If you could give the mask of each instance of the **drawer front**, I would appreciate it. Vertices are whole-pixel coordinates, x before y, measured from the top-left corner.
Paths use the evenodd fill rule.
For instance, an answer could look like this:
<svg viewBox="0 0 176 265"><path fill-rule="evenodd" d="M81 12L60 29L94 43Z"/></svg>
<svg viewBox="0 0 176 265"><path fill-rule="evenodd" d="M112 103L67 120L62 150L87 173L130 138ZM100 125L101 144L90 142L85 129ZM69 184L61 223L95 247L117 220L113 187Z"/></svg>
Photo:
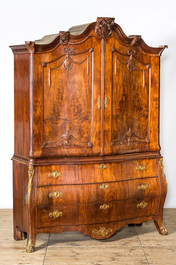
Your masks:
<svg viewBox="0 0 176 265"><path fill-rule="evenodd" d="M140 178L153 177L158 175L157 172L157 170L156 159L147 159L143 160L134 160L122 162L114 163L110 163L106 164L107 166L108 167L104 170L103 171L103 179L110 178L113 176L113 179L118 180L126 180Z"/></svg>
<svg viewBox="0 0 176 265"><path fill-rule="evenodd" d="M147 216L158 215L159 197L147 197L143 200L137 199L132 199L119 201L109 202L98 204L87 204L77 205L63 206L41 207L37 208L38 226L39 227L55 226L64 225L87 224L90 224L117 221L138 217Z"/></svg>
<svg viewBox="0 0 176 265"><path fill-rule="evenodd" d="M152 197L148 198L143 199L145 200L136 199L132 199L112 202L108 202L101 204L94 204L80 205L79 208L79 224L87 224L96 223L107 222L118 221L128 219L145 216L157 215L158 213L159 201L159 197Z"/></svg>
<svg viewBox="0 0 176 265"><path fill-rule="evenodd" d="M146 159L144 160L137 160L127 161L115 163L104 163L85 165L70 165L42 166L38 167L37 172L38 176L37 181L38 186L52 185L65 184L79 184L90 183L105 182L125 180L140 178L152 177L157 176L156 159Z"/></svg>
<svg viewBox="0 0 176 265"><path fill-rule="evenodd" d="M146 178L142 179L132 180L127 181L117 182L111 182L94 184L80 185L62 185L54 186L38 187L37 192L37 206L61 205L74 204L99 203L106 201L106 202L134 198L142 198L145 196L153 197L154 196L158 196L160 193L160 186L158 178Z"/></svg>
<svg viewBox="0 0 176 265"><path fill-rule="evenodd" d="M67 184L75 184L90 183L101 182L102 180L102 173L101 164L94 164L90 165L64 165L50 166L46 166L38 167L38 183L37 181L38 186L48 185Z"/></svg>
<svg viewBox="0 0 176 265"><path fill-rule="evenodd" d="M71 206L63 206L43 207L37 208L37 222L38 228L41 227L53 226L66 225L73 225L77 223L78 221L78 210L79 210L78 206L74 205L69 205Z"/></svg>

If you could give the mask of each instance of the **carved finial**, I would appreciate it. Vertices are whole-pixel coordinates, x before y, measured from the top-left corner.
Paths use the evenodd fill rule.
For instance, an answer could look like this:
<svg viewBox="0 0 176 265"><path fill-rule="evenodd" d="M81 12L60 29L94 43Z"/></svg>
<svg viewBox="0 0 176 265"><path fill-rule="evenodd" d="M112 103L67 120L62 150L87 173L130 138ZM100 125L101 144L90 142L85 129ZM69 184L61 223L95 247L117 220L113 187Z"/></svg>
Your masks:
<svg viewBox="0 0 176 265"><path fill-rule="evenodd" d="M129 37L133 37L133 39L131 43L131 46L137 46L138 45L141 38L141 35L132 35Z"/></svg>
<svg viewBox="0 0 176 265"><path fill-rule="evenodd" d="M35 52L34 43L35 42L30 41L26 41L25 43L27 47L29 53L34 53Z"/></svg>
<svg viewBox="0 0 176 265"><path fill-rule="evenodd" d="M108 18L98 17L97 20L95 28L95 31L97 35L103 38L105 38L111 35L112 31L112 27L114 24L114 20L116 19L112 18Z"/></svg>
<svg viewBox="0 0 176 265"><path fill-rule="evenodd" d="M168 45L163 45L158 47L162 49L161 50L159 54L159 56L161 56L163 51L166 49L164 48L168 48Z"/></svg>
<svg viewBox="0 0 176 265"><path fill-rule="evenodd" d="M64 45L64 44L68 44L70 36L70 32L68 31L60 31L59 35L60 33L60 43Z"/></svg>

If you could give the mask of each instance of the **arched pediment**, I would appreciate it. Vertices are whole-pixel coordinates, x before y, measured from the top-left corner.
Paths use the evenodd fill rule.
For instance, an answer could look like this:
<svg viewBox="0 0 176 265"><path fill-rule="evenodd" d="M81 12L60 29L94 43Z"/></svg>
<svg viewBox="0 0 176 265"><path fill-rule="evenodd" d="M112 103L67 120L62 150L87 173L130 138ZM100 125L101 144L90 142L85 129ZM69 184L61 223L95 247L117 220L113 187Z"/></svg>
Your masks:
<svg viewBox="0 0 176 265"><path fill-rule="evenodd" d="M98 17L96 22L91 23L72 27L67 31L61 31L57 34L48 35L39 40L34 41L26 42L26 47L29 53L34 53L32 52L38 53L50 51L59 45L75 44L85 39L90 33L94 31L95 36L98 38L106 38L110 37L113 31L114 31L121 42L127 45L133 46L138 46L142 51L146 53L160 56L167 45L162 46L158 47L151 47L146 44L140 35L134 35L126 36L122 29L119 25L114 22L115 20L114 18L104 17ZM17 46L11 46L13 51L18 50L18 52L26 50L24 45L21 45L21 47Z"/></svg>

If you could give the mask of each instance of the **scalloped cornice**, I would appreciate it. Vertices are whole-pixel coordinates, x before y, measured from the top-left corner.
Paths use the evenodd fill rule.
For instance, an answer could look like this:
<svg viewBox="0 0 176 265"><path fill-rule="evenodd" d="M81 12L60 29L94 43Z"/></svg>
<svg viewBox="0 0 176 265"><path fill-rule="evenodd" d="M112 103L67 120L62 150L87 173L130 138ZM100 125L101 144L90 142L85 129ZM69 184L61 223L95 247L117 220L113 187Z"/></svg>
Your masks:
<svg viewBox="0 0 176 265"><path fill-rule="evenodd" d="M90 33L94 31L97 38L106 38L110 37L113 31L115 32L121 42L127 45L134 47L138 46L143 52L156 56L155 55L161 56L164 49L168 47L167 45L156 47L151 47L146 44L140 35L131 35L127 37L120 26L114 22L115 18L98 17L96 22L91 23L73 27L66 31L60 31L59 34L49 35L44 37L40 40L34 42L28 41L30 42L25 42L25 45L10 46L14 53L39 53L52 50L59 45L66 45L70 43L72 44L75 43L75 44L80 42L87 38Z"/></svg>

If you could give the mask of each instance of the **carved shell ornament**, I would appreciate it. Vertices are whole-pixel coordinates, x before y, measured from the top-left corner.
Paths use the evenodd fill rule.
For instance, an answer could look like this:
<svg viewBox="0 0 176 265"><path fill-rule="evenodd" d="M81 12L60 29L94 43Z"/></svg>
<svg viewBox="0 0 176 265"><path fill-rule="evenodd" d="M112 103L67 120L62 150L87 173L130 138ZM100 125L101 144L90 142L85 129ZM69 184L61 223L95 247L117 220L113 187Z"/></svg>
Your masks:
<svg viewBox="0 0 176 265"><path fill-rule="evenodd" d="M101 17L97 18L96 26L95 27L95 31L97 35L103 38L105 38L111 35L112 31L112 27L114 24L114 20L116 19L112 18L104 18Z"/></svg>

